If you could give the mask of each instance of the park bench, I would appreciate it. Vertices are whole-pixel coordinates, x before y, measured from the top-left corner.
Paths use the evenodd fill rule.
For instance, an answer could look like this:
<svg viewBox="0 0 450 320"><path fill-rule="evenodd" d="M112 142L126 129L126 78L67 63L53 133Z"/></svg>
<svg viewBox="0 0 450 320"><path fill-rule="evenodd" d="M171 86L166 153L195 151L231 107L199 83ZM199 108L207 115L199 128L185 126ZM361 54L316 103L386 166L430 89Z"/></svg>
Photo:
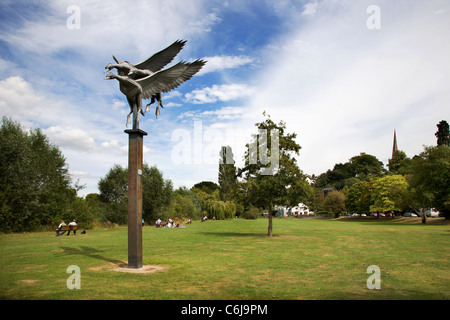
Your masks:
<svg viewBox="0 0 450 320"><path fill-rule="evenodd" d="M67 231L71 230L72 231L76 231L78 227L77 225L75 226L71 226L65 225L67 226L62 226L60 231Z"/></svg>
<svg viewBox="0 0 450 320"><path fill-rule="evenodd" d="M78 230L78 225L73 226L65 225L66 226L62 226L60 229L56 229L57 235L60 235L60 232L65 231L73 231L75 235L76 233L77 228Z"/></svg>

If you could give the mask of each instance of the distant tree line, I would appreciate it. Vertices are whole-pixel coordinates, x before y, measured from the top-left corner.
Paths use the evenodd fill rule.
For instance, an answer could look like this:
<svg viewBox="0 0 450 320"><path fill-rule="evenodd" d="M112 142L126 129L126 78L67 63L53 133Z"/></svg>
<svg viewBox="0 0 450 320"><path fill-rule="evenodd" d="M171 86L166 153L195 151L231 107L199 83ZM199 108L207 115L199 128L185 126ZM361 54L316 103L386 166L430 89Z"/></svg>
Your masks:
<svg viewBox="0 0 450 320"><path fill-rule="evenodd" d="M313 212L323 211L338 215L343 212L391 212L414 211L420 214L420 208L437 208L448 220L450 205L450 139L448 123L441 120L436 133L437 145L425 147L423 152L409 159L403 151L396 151L389 161L388 170L384 169L383 163L374 156L365 153L352 157L348 162L336 164L333 169L319 175L309 177L299 168L295 157L299 155L301 147L295 140L297 134L286 132L286 124L282 121L277 124L268 116L262 122L254 124L259 131L276 132L279 156L276 168L271 175L264 174L264 169L271 166L270 160L265 163L250 161L259 155L262 147L270 155L273 135L268 134L266 141L255 135L246 146L245 161L243 168L236 168L231 148L227 146L221 147L218 168L218 184L210 181L199 182L190 189L183 187L174 190L172 182L164 178L162 173L156 166L143 165L143 219L150 224L159 219L188 218L197 219L204 216L217 219L229 219L238 216L254 219L264 212L268 213L268 235L272 235L272 217L276 205L291 207L301 202L307 204ZM25 131L18 123L3 117L0 132L0 232L18 232L40 230L53 227L62 219L69 220L76 219L81 227L90 228L100 225L123 225L127 223L128 179L128 169L115 164L98 183L99 193L89 194L84 198L76 196L81 187L71 179L66 160L57 146L53 145L39 129Z"/></svg>
<svg viewBox="0 0 450 320"><path fill-rule="evenodd" d="M450 219L450 150L449 143L450 139L448 123L444 120L437 125L438 131L434 134L437 138L437 146L424 146L424 151L410 159L404 151L396 150L388 164L388 170L384 169L382 163L374 156L362 153L358 156L352 157L346 164L336 164L333 169L312 178L315 191L309 201L309 205L316 210L332 210L328 204L331 200L324 196L322 190L326 188L335 190L329 194L336 202L336 198L340 199L339 206L335 205L332 211L337 214L345 211L361 213L382 212L398 213L408 211L414 212L426 219L423 209L434 208L439 211L446 219Z"/></svg>

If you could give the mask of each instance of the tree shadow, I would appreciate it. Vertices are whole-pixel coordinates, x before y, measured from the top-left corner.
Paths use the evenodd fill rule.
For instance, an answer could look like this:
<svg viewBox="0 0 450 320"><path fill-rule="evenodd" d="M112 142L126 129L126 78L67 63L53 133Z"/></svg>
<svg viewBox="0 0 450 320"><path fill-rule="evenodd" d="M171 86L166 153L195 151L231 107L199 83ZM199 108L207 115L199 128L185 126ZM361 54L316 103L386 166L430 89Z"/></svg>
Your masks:
<svg viewBox="0 0 450 320"><path fill-rule="evenodd" d="M59 253L56 255L61 256L78 255L93 258L111 263L113 263L120 267L122 267L127 264L120 260L110 258L103 255L101 254L105 251L103 251L90 247L84 246L78 247L80 248L69 247L65 247L61 246L60 248L64 250L62 253Z"/></svg>
<svg viewBox="0 0 450 320"><path fill-rule="evenodd" d="M268 233L247 233L227 232L201 232L201 234L208 235L220 236L227 237L225 236L234 237L248 237L267 238L271 238L266 234ZM281 236L277 234L273 234L272 236L273 238Z"/></svg>

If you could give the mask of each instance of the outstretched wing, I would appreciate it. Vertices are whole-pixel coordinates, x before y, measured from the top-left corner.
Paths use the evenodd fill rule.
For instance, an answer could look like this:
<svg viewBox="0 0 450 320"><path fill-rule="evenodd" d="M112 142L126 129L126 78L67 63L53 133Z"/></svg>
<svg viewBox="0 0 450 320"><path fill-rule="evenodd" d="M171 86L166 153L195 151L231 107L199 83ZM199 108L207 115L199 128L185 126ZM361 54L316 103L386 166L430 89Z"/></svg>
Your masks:
<svg viewBox="0 0 450 320"><path fill-rule="evenodd" d="M182 41L178 40L165 49L155 54L148 58L144 61L134 65L137 69L147 69L154 73L162 69L166 65L171 62L176 55L180 52L187 40Z"/></svg>
<svg viewBox="0 0 450 320"><path fill-rule="evenodd" d="M142 88L142 98L147 99L156 94L162 92L168 92L171 90L176 88L184 82L188 80L200 70L207 61L201 60L197 60L190 63L180 62L172 67L149 76L141 79L135 80Z"/></svg>

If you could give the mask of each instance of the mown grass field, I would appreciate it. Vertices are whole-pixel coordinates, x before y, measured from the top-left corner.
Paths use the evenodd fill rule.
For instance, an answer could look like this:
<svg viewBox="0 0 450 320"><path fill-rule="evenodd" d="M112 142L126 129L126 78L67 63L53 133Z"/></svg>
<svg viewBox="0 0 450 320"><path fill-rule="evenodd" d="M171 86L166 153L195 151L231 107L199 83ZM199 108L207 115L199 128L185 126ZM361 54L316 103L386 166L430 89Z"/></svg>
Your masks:
<svg viewBox="0 0 450 320"><path fill-rule="evenodd" d="M227 300L357 299L450 299L450 224L409 224L388 219L336 220L274 218L274 238L266 237L267 219L262 219L195 222L183 229L143 227L144 264L166 266L164 270L146 274L123 273L111 270L127 260L127 228L89 230L86 235L55 237L53 232L13 234L0 234L0 299L102 299ZM378 265L381 270L381 290L368 290L366 283L369 276L366 272L369 265ZM66 271L69 265L78 265L81 271L81 289L68 290L66 282L69 275Z"/></svg>

